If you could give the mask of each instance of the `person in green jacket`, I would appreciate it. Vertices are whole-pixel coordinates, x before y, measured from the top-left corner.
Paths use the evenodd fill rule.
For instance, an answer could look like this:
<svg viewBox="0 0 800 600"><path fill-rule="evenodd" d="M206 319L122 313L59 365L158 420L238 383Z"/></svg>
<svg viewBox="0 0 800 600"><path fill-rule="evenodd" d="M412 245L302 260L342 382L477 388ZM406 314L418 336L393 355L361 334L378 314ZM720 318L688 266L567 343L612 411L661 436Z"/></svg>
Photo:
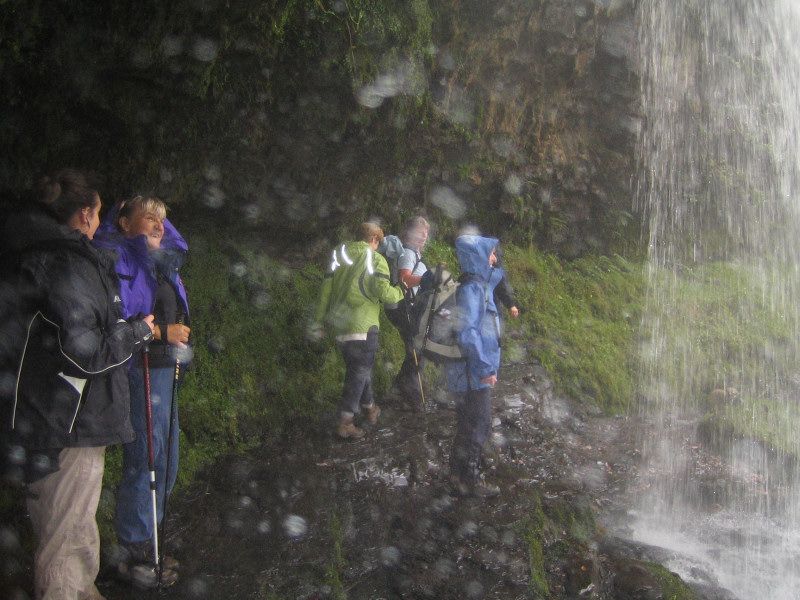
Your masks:
<svg viewBox="0 0 800 600"><path fill-rule="evenodd" d="M324 280L314 320L316 330L323 324L335 337L337 345L343 356L346 368L340 407L340 418L335 432L342 438L362 438L365 432L354 424L354 417L363 407L368 422L375 426L381 411L374 399L372 384L372 370L378 345L379 317L381 304L397 304L405 296L402 287L391 285L387 261L376 251L384 236L383 230L375 223L367 222L360 225L360 241L345 243L333 250L331 263Z"/></svg>

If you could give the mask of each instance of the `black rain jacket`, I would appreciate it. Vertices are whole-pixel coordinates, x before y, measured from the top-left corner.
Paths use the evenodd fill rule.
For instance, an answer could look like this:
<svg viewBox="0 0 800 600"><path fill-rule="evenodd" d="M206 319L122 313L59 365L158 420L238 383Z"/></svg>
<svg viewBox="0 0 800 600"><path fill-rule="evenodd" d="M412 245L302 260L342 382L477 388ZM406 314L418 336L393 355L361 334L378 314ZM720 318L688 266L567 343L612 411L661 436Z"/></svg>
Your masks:
<svg viewBox="0 0 800 600"><path fill-rule="evenodd" d="M5 317L0 325L5 330L0 338L5 352L16 356L16 371L14 387L4 392L4 428L13 440L29 452L68 447L91 447L130 442L135 438L129 416L129 392L126 363L151 336L149 328L140 320L130 323L123 321L113 254L94 248L86 236L60 225L46 213L34 210L9 218L3 230L4 260L10 259L14 290L13 297L6 295Z"/></svg>

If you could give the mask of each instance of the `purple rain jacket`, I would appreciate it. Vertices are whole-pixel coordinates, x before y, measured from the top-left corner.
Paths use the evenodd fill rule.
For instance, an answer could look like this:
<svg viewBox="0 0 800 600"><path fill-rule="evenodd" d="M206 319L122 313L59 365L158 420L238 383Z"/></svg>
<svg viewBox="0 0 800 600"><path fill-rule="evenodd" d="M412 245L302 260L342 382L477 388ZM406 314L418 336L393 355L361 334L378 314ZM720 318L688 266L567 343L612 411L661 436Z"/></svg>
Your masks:
<svg viewBox="0 0 800 600"><path fill-rule="evenodd" d="M144 234L130 239L119 232L114 224L119 210L119 204L115 204L95 234L93 243L99 247L114 250L117 254L115 268L120 281L120 293L124 317L152 314L158 282L155 272L156 267L172 283L187 318L189 309L187 295L179 270L184 263L188 248L186 241L168 219L163 220L164 234L161 241L161 248L156 251L149 251Z"/></svg>

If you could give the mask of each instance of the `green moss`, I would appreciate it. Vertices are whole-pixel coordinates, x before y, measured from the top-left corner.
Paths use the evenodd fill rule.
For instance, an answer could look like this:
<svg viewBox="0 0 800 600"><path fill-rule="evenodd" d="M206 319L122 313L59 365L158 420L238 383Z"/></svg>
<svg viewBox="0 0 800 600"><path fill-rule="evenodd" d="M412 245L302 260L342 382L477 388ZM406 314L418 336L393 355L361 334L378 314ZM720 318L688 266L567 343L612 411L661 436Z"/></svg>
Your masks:
<svg viewBox="0 0 800 600"><path fill-rule="evenodd" d="M549 587L545 567L545 558L543 546L543 533L548 520L543 511L540 501L537 496L526 520L519 524L518 528L528 545L530 572L530 587L534 598L546 598L549 594Z"/></svg>
<svg viewBox="0 0 800 600"><path fill-rule="evenodd" d="M634 369L636 365L635 337L640 317L644 286L640 268L621 257L588 257L572 262L561 262L556 256L510 246L506 248L505 263L519 302L525 310L519 322L508 326L520 328L532 344L529 353L546 367L563 393L594 402L608 411L620 411L629 407L634 396Z"/></svg>
<svg viewBox="0 0 800 600"><path fill-rule="evenodd" d="M655 563L643 563L659 584L662 593L661 597L665 600L697 600L697 596L691 588L686 584L679 577L662 566Z"/></svg>
<svg viewBox="0 0 800 600"><path fill-rule="evenodd" d="M331 597L335 600L346 600L347 596L342 578L342 574L347 565L343 552L344 536L343 528L338 515L334 514L330 520L329 531L331 538L331 556L325 572L325 582L331 589Z"/></svg>
<svg viewBox="0 0 800 600"><path fill-rule="evenodd" d="M595 536L597 527L593 512L588 502L583 502L576 500L569 502L561 499L547 505L547 514L559 529L566 532L571 540L584 544Z"/></svg>

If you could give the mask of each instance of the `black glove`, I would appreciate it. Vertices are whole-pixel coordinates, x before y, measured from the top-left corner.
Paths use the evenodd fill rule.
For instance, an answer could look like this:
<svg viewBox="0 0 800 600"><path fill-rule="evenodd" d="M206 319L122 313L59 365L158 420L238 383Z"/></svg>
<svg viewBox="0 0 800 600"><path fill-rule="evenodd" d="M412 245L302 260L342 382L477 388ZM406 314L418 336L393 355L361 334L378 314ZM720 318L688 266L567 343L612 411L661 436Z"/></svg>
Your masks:
<svg viewBox="0 0 800 600"><path fill-rule="evenodd" d="M145 321L139 318L139 319L128 321L133 330L135 345L138 346L146 346L153 340L153 333L151 329Z"/></svg>
<svg viewBox="0 0 800 600"><path fill-rule="evenodd" d="M421 277L420 284L420 291L424 291L430 289L434 286L434 273L428 269Z"/></svg>

